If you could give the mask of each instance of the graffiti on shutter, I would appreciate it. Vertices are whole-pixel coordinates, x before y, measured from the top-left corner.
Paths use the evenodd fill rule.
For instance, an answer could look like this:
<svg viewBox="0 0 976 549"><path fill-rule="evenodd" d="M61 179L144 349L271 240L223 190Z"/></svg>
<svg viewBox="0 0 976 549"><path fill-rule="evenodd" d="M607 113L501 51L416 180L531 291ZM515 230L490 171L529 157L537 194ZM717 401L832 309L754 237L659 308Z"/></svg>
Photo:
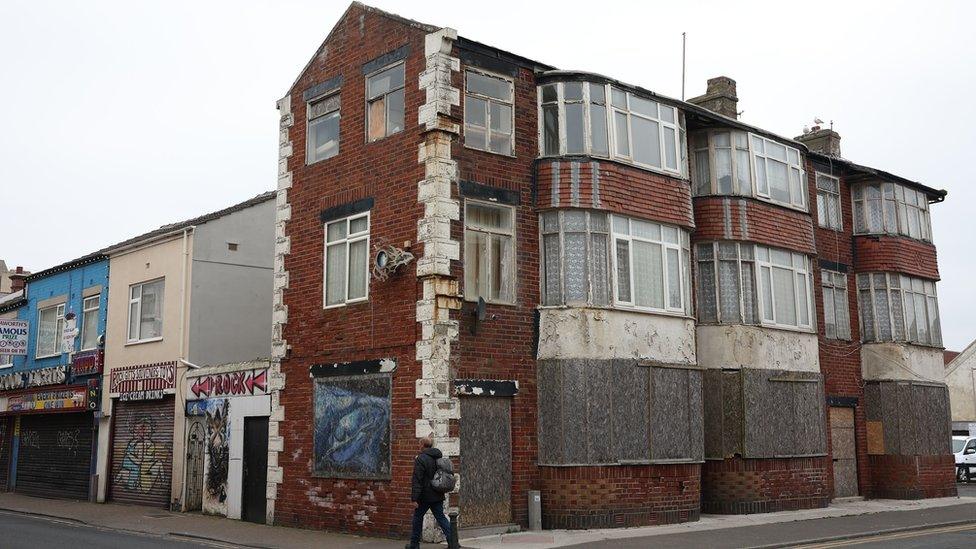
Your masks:
<svg viewBox="0 0 976 549"><path fill-rule="evenodd" d="M87 500L89 492L91 459L93 436L93 421L91 413L71 413L67 414L42 414L21 416L20 444L17 462L16 491L30 495Z"/></svg>
<svg viewBox="0 0 976 549"><path fill-rule="evenodd" d="M160 400L119 402L116 406L112 462L111 499L121 502L166 507L170 499L173 441L174 402L172 396Z"/></svg>

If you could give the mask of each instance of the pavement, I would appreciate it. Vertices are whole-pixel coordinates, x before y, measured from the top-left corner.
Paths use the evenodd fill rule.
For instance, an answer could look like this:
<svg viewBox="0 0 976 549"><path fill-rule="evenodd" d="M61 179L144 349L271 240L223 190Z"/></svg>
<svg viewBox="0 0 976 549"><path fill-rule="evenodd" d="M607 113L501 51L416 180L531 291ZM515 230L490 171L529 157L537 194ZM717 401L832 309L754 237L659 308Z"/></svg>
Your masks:
<svg viewBox="0 0 976 549"><path fill-rule="evenodd" d="M820 547L833 547L847 539L876 536L856 543L878 546L917 547L976 547L976 484L960 485L960 497L912 501L851 499L837 502L825 509L733 516L705 515L697 522L676 525L600 530L526 532L462 539L463 547L473 549L544 549L577 545L596 548L681 547L791 547L808 543ZM38 498L11 493L0 493L0 532L17 532L18 536L0 541L0 546L33 548L54 546L155 548L160 547L238 547L283 549L321 547L340 549L388 549L404 547L404 540L363 537L294 528L268 526L190 513L177 513L154 508L119 504L105 504ZM426 548L444 547L430 543Z"/></svg>

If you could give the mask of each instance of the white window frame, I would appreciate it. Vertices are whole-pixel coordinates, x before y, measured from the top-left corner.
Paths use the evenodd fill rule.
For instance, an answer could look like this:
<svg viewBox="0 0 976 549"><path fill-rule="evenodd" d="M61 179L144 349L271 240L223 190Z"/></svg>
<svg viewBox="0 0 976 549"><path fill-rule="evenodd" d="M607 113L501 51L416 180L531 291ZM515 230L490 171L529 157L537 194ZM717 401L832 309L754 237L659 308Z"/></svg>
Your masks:
<svg viewBox="0 0 976 549"><path fill-rule="evenodd" d="M695 252L698 270L696 283L699 290L703 290L702 286L705 281L712 286L711 290L715 311L714 319L705 320L705 316L702 312L704 298L699 292L698 311L698 319L699 323L733 325L761 325L758 297L758 268L755 262L755 245L751 243L732 241L713 241L696 243ZM732 319L724 318L722 307L723 288L721 282L721 267L722 263L735 263L738 291L738 317ZM744 265L749 265L751 270L751 289L752 311L747 310L745 297L746 293L743 282L746 278L742 275ZM723 245L734 245L736 252L735 257L724 257L722 250ZM705 276L702 271L702 263L711 264L713 273L710 278ZM707 257L700 252L706 248L710 249Z"/></svg>
<svg viewBox="0 0 976 549"><path fill-rule="evenodd" d="M324 239L323 256L323 309L330 309L342 307L352 304L368 301L371 275L369 267L371 254L370 250L371 218L371 212L367 211L325 222L323 228ZM343 290L344 300L340 303L328 304L328 251L329 247L345 245L345 286ZM366 259L364 270L366 279L364 296L350 299L349 292L351 255L350 250L351 244L361 241L366 241ZM346 237L330 242L328 238L328 227L338 223L346 223ZM350 233L351 221L366 218L366 230Z"/></svg>
<svg viewBox="0 0 976 549"><path fill-rule="evenodd" d="M90 347L83 347L87 333L86 329L87 325L86 320L89 314L93 314L96 316L95 325L96 332L98 328L98 322L101 300L101 294L96 294L91 296L85 297L82 300L81 331L79 342L80 350L82 351L96 349L98 337L96 333L94 345ZM90 307L89 304L92 300L96 300L94 307Z"/></svg>
<svg viewBox="0 0 976 549"><path fill-rule="evenodd" d="M852 341L852 333L850 315L850 306L849 283L847 273L825 269L821 269L821 283L823 300L824 320L824 333L826 338L835 340ZM841 313L845 316L847 329L846 333L842 333L837 319ZM843 309L838 312L835 295L839 293L843 294ZM828 302L830 303L830 310L833 314L833 318L828 320ZM828 328L833 325L834 334L829 333ZM829 302L828 293L830 297Z"/></svg>
<svg viewBox="0 0 976 549"><path fill-rule="evenodd" d="M310 99L306 103L306 165L311 165L332 158L339 155L341 144L341 124L337 138L337 148L334 154L320 158L313 158L314 148L312 126L319 121L323 121L335 114L341 123L341 101L340 90L336 89ZM331 100L334 96L338 104L335 109L326 112L313 118L312 115L312 105L317 103L324 102Z"/></svg>
<svg viewBox="0 0 976 549"><path fill-rule="evenodd" d="M750 155L752 159L753 189L754 195L771 202L806 212L808 211L808 185L802 155L798 149L754 133L749 133L749 139ZM768 167L770 162L783 162L767 155L765 146L769 143L784 147L786 151L787 184L790 194L790 201L786 202L772 197ZM760 159L763 163L765 176L766 188L764 192L759 189L758 166ZM792 178L794 170L798 170L798 183L800 189L794 189ZM755 145L756 139L763 144L763 151L759 151ZM793 164L790 159L792 152L797 158L797 163ZM798 195L794 196L794 190L798 191ZM799 198L799 203L795 200Z"/></svg>
<svg viewBox="0 0 976 549"><path fill-rule="evenodd" d="M937 286L935 281L893 273L870 272L857 274L857 292L859 308L859 320L861 328L861 338L863 343L887 342L903 342L916 345L942 348L943 342L941 327L941 315L938 304ZM924 321L928 341L922 341L916 326L916 332L914 336L910 333L909 301L917 323L919 315L916 305L916 296L920 296L925 307L922 317ZM865 328L863 295L869 295L872 321L870 339ZM887 317L881 320L878 315L877 302L879 294L883 296L888 312ZM890 336L882 339L879 328L884 320ZM899 299L901 314L899 318L892 304ZM895 319L901 320L901 334L896 333L898 326ZM877 277L883 277L884 287L879 287ZM933 310L937 318L933 324L930 314ZM932 326L938 330L938 334L933 334Z"/></svg>
<svg viewBox="0 0 976 549"><path fill-rule="evenodd" d="M819 227L837 231L843 231L843 217L840 181L839 177L820 172L815 172L815 178L817 201L818 223ZM829 207L828 200L832 200L836 207L837 217L835 225L830 223L829 214ZM825 189L820 186L821 179L830 181L835 189ZM820 207L821 201L821 196L823 196L824 207L822 211Z"/></svg>
<svg viewBox="0 0 976 549"><path fill-rule="evenodd" d="M549 210L540 214L539 220L540 236L540 294L542 307L557 307L566 305L602 308L609 308L613 305L612 288L613 269L610 258L611 251L610 228L610 213L603 211L570 209ZM565 237L567 233L585 235L585 245L584 258L587 275L587 298L582 301L568 299L566 295L566 274L565 270L566 254ZM550 273L548 268L546 236L554 236L557 243L558 295L550 295L547 286ZM600 259L606 274L605 302L601 304L597 298L598 289L594 277L594 269ZM571 231L566 229L564 218L567 212L582 212L585 216L585 228L581 231ZM603 237L606 257L596 258L593 250L593 240ZM604 226L602 230L595 227L594 218L603 217ZM547 220L555 218L556 230L546 229Z"/></svg>
<svg viewBox="0 0 976 549"><path fill-rule="evenodd" d="M405 61L401 60L390 64L371 72L364 77L364 117L365 123L364 132L366 144L380 141L398 133L405 131L407 124L406 83L407 81L405 67ZM400 65L404 73L403 85L401 87L393 88L381 94L384 102L384 135L371 140L369 134L370 118L369 107L371 102L377 99L380 95L370 98L369 93L369 78ZM393 132L389 132L389 102L386 97L399 90L404 90L404 115L403 128Z"/></svg>
<svg viewBox="0 0 976 549"><path fill-rule="evenodd" d="M690 316L690 297L688 285L690 278L690 267L689 236L687 232L679 227L617 215L610 215L610 244L608 251L611 258L611 278L613 305L617 308L685 316ZM633 267L634 242L642 242L661 246L661 256L664 308L659 308L636 305L636 279ZM629 301L620 299L618 277L617 240L627 241L628 245ZM668 249L678 251L678 278L681 306L676 308L670 304L670 290L673 283L668 268ZM659 240L634 235L631 220L658 226L661 236ZM672 230L677 232L677 242L669 242L664 238L665 230ZM626 222L629 234L617 232L616 225L618 221Z"/></svg>
<svg viewBox="0 0 976 549"><path fill-rule="evenodd" d="M13 355L0 354L0 369L12 368L13 364Z"/></svg>
<svg viewBox="0 0 976 549"><path fill-rule="evenodd" d="M37 331L35 339L35 358L38 359L59 356L64 353L62 338L62 333L65 323L65 319L66 303L58 304L38 309L37 316ZM41 338L41 317L42 313L53 309L56 311L55 316L55 352L51 354L41 355Z"/></svg>
<svg viewBox="0 0 976 549"><path fill-rule="evenodd" d="M504 75L470 67L466 67L464 76L465 96L463 123L464 129L464 146L471 149L515 158L516 137L515 126L515 90L512 78ZM491 103L495 103L508 106L511 111L510 130L510 138L511 150L507 152L491 151ZM486 103L485 122L485 130L486 134L485 149L468 144L468 123L466 122L469 96L473 97ZM507 102L485 95L469 91L467 85L467 76L469 72L504 81L508 84L510 100Z"/></svg>
<svg viewBox="0 0 976 549"><path fill-rule="evenodd" d="M813 306L813 283L810 258L803 254L787 250L757 245L754 252L756 269L757 307L761 325L796 331L812 331L815 327L815 314L816 310ZM776 306L777 300L773 276L773 269L784 269L790 271L794 290L794 309L797 321L796 325L777 322L776 317ZM763 272L769 272L772 318L766 317ZM790 254L791 262L789 266L772 261L774 251ZM805 301L807 320L805 324L801 322L800 313L801 297ZM802 276L805 281L803 291L797 286L797 275Z"/></svg>
<svg viewBox="0 0 976 549"><path fill-rule="evenodd" d="M855 235L889 234L902 236L926 242L932 242L930 213L927 194L896 182L876 182L858 183L853 186L851 196ZM882 221L881 230L874 230L869 225L868 201L877 201L881 209ZM912 236L908 213L917 211L919 230L918 236ZM877 189L878 198L867 198L867 188ZM909 204L907 198L910 194L916 197L916 204ZM860 218L863 223L863 229L857 225Z"/></svg>
<svg viewBox="0 0 976 549"><path fill-rule="evenodd" d="M136 303L138 304L137 316L138 320L138 325L137 329L141 332L142 313L142 298L143 294L142 287L151 284L162 281L163 283L163 302L160 303L160 308L161 322L163 321L165 294L165 277L163 277L130 285L128 291L129 298L127 304L127 340L126 344L134 344L158 341L163 339L163 335L142 339L139 338L137 333L135 338L131 333L132 319L132 305ZM132 298L132 292L137 286L140 289L138 298ZM162 325L160 331L162 335Z"/></svg>
<svg viewBox="0 0 976 549"><path fill-rule="evenodd" d="M487 235L506 236L511 239L511 252L512 256L509 269L510 286L508 290L511 296L510 300L493 299L488 296L478 296L478 291L468 292L466 270L463 274L464 288L463 293L465 301L476 301L481 297L487 303L503 305L514 305L517 301L517 279L516 281L518 255L516 234L517 212L516 208L511 205L465 198L464 203L464 233L462 237L462 243L466 251L467 233L478 233ZM469 204L509 211L511 222L511 227L508 231L500 229L486 227L470 223L467 213L467 208ZM464 270L469 268L468 258L465 258ZM492 282L489 278L487 285L491 288ZM488 249L490 254L490 245Z"/></svg>

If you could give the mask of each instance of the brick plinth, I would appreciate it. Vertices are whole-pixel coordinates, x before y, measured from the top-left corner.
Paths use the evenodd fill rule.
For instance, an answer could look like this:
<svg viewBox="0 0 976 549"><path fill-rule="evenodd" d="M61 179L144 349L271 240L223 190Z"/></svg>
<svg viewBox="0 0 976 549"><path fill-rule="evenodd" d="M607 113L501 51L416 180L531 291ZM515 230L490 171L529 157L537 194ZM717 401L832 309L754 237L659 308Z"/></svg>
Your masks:
<svg viewBox="0 0 976 549"><path fill-rule="evenodd" d="M543 529L579 529L639 526L697 521L699 517L700 483L700 464L656 464L647 465L556 467L541 467L542 512Z"/></svg>
<svg viewBox="0 0 976 549"><path fill-rule="evenodd" d="M828 482L830 462L828 457L752 459L736 458L706 461L702 468L702 495L701 510L705 513L732 514L747 514L827 507L830 499Z"/></svg>
<svg viewBox="0 0 976 549"><path fill-rule="evenodd" d="M909 456L897 455L869 455L869 462L872 473L871 497L893 499L919 499L957 496L954 460L952 455L913 455Z"/></svg>

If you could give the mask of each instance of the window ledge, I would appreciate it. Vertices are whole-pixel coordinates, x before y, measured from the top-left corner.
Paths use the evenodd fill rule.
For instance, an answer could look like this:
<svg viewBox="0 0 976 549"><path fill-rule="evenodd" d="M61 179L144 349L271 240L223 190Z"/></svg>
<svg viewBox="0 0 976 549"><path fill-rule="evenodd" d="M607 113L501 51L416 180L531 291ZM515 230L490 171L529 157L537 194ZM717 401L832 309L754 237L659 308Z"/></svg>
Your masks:
<svg viewBox="0 0 976 549"><path fill-rule="evenodd" d="M885 232L877 233L860 233L854 232L853 237L887 237L898 238L920 243L925 245L934 246L933 241L910 237L910 236L897 233L889 233Z"/></svg>
<svg viewBox="0 0 976 549"><path fill-rule="evenodd" d="M940 344L930 344L915 342L900 340L873 340L871 341L862 341L860 345L891 344L907 345L912 346L935 350L945 350L944 346Z"/></svg>
<svg viewBox="0 0 976 549"><path fill-rule="evenodd" d="M517 158L516 154L512 153L505 153L497 152L470 146L465 143L463 146L466 149L480 152L493 155L505 157L513 159Z"/></svg>
<svg viewBox="0 0 976 549"><path fill-rule="evenodd" d="M491 301L486 299L485 301L486 305L490 305L507 306L511 307L518 306L518 301ZM467 303L478 303L478 298L463 297L463 300Z"/></svg>
<svg viewBox="0 0 976 549"><path fill-rule="evenodd" d="M364 303L368 303L368 298L362 298L360 299L352 300L330 305L324 305L323 310L335 309L357 304Z"/></svg>
<svg viewBox="0 0 976 549"><path fill-rule="evenodd" d="M761 324L733 323L705 322L699 322L696 326L713 326L717 327L724 326L742 326L765 329L769 329L818 336L819 334L812 328L801 328L781 325Z"/></svg>
<svg viewBox="0 0 976 549"><path fill-rule="evenodd" d="M615 312L622 312L635 313L647 315L664 316L676 318L680 318L694 321L695 317L684 313L648 310L633 308L581 304L579 305L540 305L536 307L539 310L591 310Z"/></svg>
<svg viewBox="0 0 976 549"><path fill-rule="evenodd" d="M149 343L158 342L163 340L163 337L156 337L158 338L153 338L138 340L130 341L126 342L124 346L131 346Z"/></svg>
<svg viewBox="0 0 976 549"><path fill-rule="evenodd" d="M52 354L40 356L35 356L34 359L37 360L47 359L56 357L60 357L60 356L65 353L54 353L56 354Z"/></svg>
<svg viewBox="0 0 976 549"><path fill-rule="evenodd" d="M809 208L797 206L793 204L786 203L774 200L770 198L751 194L737 194L731 193L727 194L711 193L706 194L693 194L692 198L726 198L749 199L766 204L770 204L776 206L789 210L798 212L809 215L811 214Z"/></svg>

